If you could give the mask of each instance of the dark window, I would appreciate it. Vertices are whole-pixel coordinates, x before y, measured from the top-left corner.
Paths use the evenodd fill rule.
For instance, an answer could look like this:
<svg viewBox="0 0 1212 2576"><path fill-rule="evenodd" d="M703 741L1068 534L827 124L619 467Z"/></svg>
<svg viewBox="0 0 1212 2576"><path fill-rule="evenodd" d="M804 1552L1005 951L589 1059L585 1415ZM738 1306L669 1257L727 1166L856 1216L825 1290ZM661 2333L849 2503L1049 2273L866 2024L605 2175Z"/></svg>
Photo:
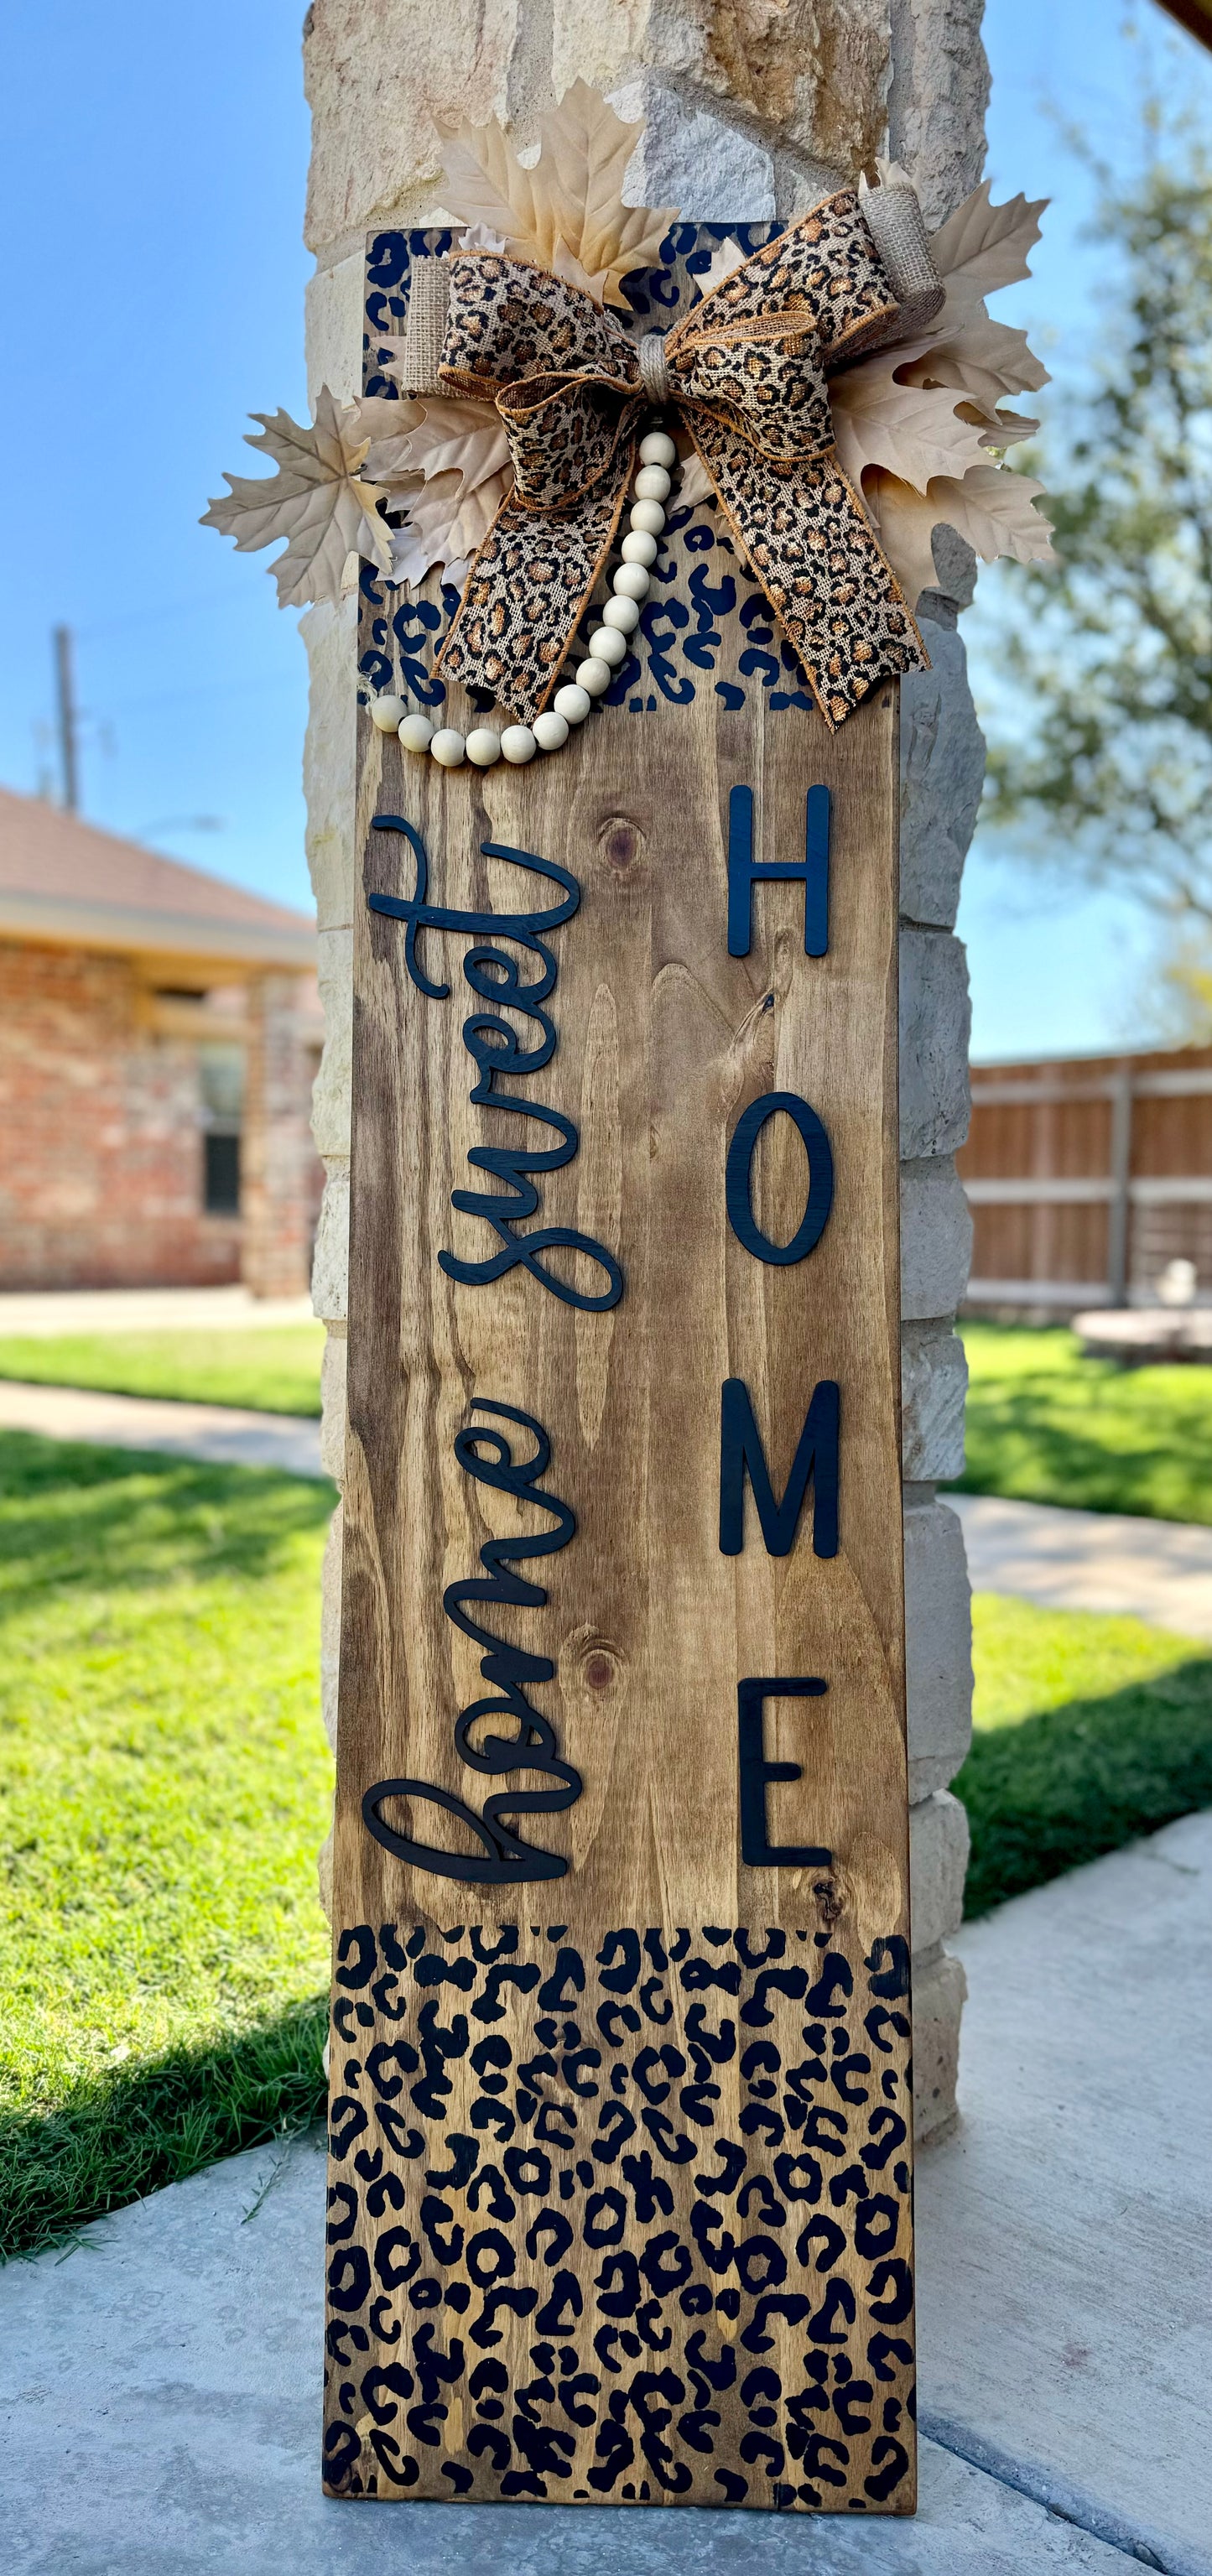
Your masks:
<svg viewBox="0 0 1212 2576"><path fill-rule="evenodd" d="M240 1207L240 1139L238 1134L212 1132L204 1133L204 1206L207 1213L237 1215Z"/></svg>

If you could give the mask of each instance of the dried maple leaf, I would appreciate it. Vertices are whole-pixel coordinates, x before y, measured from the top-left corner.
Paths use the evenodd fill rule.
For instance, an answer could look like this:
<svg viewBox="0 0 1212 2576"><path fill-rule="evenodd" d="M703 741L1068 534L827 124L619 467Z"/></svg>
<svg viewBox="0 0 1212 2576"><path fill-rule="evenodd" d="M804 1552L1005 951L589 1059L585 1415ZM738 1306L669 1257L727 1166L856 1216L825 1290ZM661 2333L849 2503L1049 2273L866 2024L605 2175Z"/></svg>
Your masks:
<svg viewBox="0 0 1212 2576"><path fill-rule="evenodd" d="M965 318L985 318L983 297L1030 274L1027 254L1040 236L1039 219L1049 200L1027 201L1021 193L1000 207L990 204L990 182L985 180L930 239L930 254L948 293L939 324L941 331Z"/></svg>
<svg viewBox="0 0 1212 2576"><path fill-rule="evenodd" d="M512 482L512 465L504 426L494 404L438 395L404 403L364 402L359 408L359 426L373 430L366 459L367 470L386 488L391 505L404 509L406 525L392 534L393 577L417 586L435 566L443 566L451 579L479 548Z"/></svg>
<svg viewBox="0 0 1212 2576"><path fill-rule="evenodd" d="M627 307L619 281L632 270L653 262L677 209L630 208L622 202L623 175L643 132L643 123L627 124L580 79L538 124L539 154L532 167L523 167L498 122L442 129L447 203L457 222L486 226L505 240L510 253L536 259L544 268L586 287L598 301Z"/></svg>
<svg viewBox="0 0 1212 2576"><path fill-rule="evenodd" d="M705 296L743 264L748 256L734 237L729 235L715 246L706 272L695 279L701 294Z"/></svg>
<svg viewBox="0 0 1212 2576"><path fill-rule="evenodd" d="M898 379L911 384L953 386L975 399L995 404L1004 396L1039 390L1050 381L1048 372L1027 345L1027 334L982 315L945 333L899 347L895 353Z"/></svg>
<svg viewBox="0 0 1212 2576"><path fill-rule="evenodd" d="M681 460L674 499L676 506L694 507L705 504L716 504L718 495L697 450L693 450Z"/></svg>
<svg viewBox="0 0 1212 2576"><path fill-rule="evenodd" d="M967 471L962 479L936 478L924 496L907 483L881 470L869 472L864 481L864 496L884 550L912 609L924 589L937 582L931 543L933 528L943 523L957 530L986 562L1002 554L1023 562L1051 560L1050 526L1033 505L1043 487L1033 479L986 462Z"/></svg>
<svg viewBox="0 0 1212 2576"><path fill-rule="evenodd" d="M391 532L377 513L382 490L357 478L369 443L356 432L356 406L338 407L326 385L319 396L314 427L301 426L283 409L272 415L250 415L262 424L261 435L247 434L247 444L274 459L279 471L269 479L225 476L230 494L213 499L200 523L232 535L239 551L257 550L281 537L289 539L286 550L272 565L281 607L340 598L342 571L349 553L361 553L386 573L391 563Z"/></svg>
<svg viewBox="0 0 1212 2576"><path fill-rule="evenodd" d="M906 385L896 380L897 350L878 354L838 374L829 384L830 406L839 460L852 481L858 484L865 469L877 465L924 493L933 478L961 475L983 457L981 434L958 414L954 390Z"/></svg>

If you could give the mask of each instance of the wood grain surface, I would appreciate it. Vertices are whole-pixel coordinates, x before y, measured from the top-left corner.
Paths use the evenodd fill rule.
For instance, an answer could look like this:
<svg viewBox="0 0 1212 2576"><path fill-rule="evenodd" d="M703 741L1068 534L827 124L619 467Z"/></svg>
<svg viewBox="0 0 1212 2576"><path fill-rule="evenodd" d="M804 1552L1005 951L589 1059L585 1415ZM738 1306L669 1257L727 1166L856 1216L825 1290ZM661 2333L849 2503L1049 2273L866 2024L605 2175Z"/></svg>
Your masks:
<svg viewBox="0 0 1212 2576"><path fill-rule="evenodd" d="M356 931L349 1401L337 1814L326 2483L333 2494L913 2510L909 2032L896 1171L896 689L886 686L834 736L811 714L727 705L706 686L685 706L597 711L561 754L519 771L441 773L360 721L359 835L366 893L415 894L413 845L374 816L407 818L425 846L431 905L497 915L560 902L562 889L482 851L489 841L538 855L576 877L580 908L551 934L553 1054L476 1105L464 1023L492 1008L464 977L473 933L426 929L416 955L439 1000L409 979L403 922L360 907ZM535 1439L485 1403L527 1415L551 1441L541 1487L576 1513L567 1543L513 1567L546 1603L478 1609L489 1631L556 1669L525 1692L583 1785L563 1811L506 1817L523 1840L568 1864L545 1882L461 1883L408 1864L366 1829L363 1796L387 1779L420 1780L472 1806L551 1775L486 1776L459 1758L455 1722L495 1687L443 1594L483 1576L482 1547L554 1528L539 1502L479 1480L455 1454L460 1434L495 1423L516 1465ZM502 1249L487 1218L452 1207L452 1193L503 1189L468 1151L559 1139L497 1103L535 1101L576 1121L578 1150L533 1180L539 1204L515 1231L564 1227L601 1242L623 1267L624 1293L607 1312L567 1305L522 1262L487 1284L452 1279L437 1257L480 1264ZM753 1258L729 1224L723 1183L730 1139L746 1106L775 1090L809 1102L832 1144L834 1204L816 1249L786 1267ZM769 1554L748 1487L742 1553L720 1552L721 1386L746 1386L778 1497L817 1384L840 1388L839 1550L814 1553L812 1487L789 1554ZM729 791L755 791L754 858L802 858L808 786L833 797L829 951L806 957L802 883L756 884L749 956L726 952ZM801 1771L764 1789L769 1842L828 1853L814 1866L748 1867L740 1854L738 1683L813 1676L823 1693L766 1698L764 1755ZM790 1117L769 1121L753 1158L753 1217L776 1245L792 1238L804 1211L809 1163ZM397 1834L474 1859L483 1846L440 1806L393 1796L378 1811ZM593 1295L604 1274L568 1250L545 1256L554 1275ZM536 1021L512 1011L519 1047L536 1046ZM540 969L515 943L520 982Z"/></svg>

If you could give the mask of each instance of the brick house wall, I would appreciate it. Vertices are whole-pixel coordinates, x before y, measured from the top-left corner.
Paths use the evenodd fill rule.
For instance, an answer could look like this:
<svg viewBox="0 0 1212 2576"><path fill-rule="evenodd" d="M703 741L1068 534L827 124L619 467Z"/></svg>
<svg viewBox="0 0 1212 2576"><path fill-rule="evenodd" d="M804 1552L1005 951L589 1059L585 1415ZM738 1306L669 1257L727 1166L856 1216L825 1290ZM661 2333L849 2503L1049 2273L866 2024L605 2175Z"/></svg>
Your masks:
<svg viewBox="0 0 1212 2576"><path fill-rule="evenodd" d="M132 956L0 940L0 1288L223 1284L240 1279L245 1225L240 1215L205 1212L203 1162L206 1123L197 1041L157 1032L150 1023L150 992ZM313 1155L308 1173L292 1168L292 1190L309 1220L318 1194L320 1168ZM301 1127L307 1116L310 1061L296 1044L290 1066L298 1095L293 1124ZM295 1245L295 1289L305 1281L307 1244ZM273 977L273 987L297 985L297 978ZM289 1293L281 1263L277 1293Z"/></svg>

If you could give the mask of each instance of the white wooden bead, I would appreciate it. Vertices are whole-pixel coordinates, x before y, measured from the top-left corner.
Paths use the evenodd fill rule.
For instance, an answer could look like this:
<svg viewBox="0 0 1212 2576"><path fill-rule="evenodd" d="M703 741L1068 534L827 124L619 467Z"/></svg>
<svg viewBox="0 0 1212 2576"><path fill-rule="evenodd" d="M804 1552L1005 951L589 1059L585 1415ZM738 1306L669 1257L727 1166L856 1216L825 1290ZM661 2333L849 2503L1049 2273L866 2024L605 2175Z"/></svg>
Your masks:
<svg viewBox="0 0 1212 2576"><path fill-rule="evenodd" d="M647 434L640 443L639 455L642 466L653 465L671 469L676 460L677 452L673 439L664 431L654 431Z"/></svg>
<svg viewBox="0 0 1212 2576"><path fill-rule="evenodd" d="M523 765L533 758L538 747L536 737L532 729L525 725L514 725L506 728L501 737L501 749L505 760L513 765Z"/></svg>
<svg viewBox="0 0 1212 2576"><path fill-rule="evenodd" d="M376 729L385 734L396 733L406 713L405 702L395 695L382 695L371 701L370 708L371 721Z"/></svg>
<svg viewBox="0 0 1212 2576"><path fill-rule="evenodd" d="M589 654L615 668L622 664L628 649L626 639L618 630L612 627L601 626L594 630L589 639Z"/></svg>
<svg viewBox="0 0 1212 2576"><path fill-rule="evenodd" d="M606 603L603 610L603 623L626 635L631 633L639 622L640 609L637 602L629 598L612 596Z"/></svg>
<svg viewBox="0 0 1212 2576"><path fill-rule="evenodd" d="M562 747L568 739L570 728L565 716L551 707L536 717L533 729L539 748L545 752L552 752Z"/></svg>
<svg viewBox="0 0 1212 2576"><path fill-rule="evenodd" d="M639 499L630 510L630 525L633 530L659 537L665 525L665 512L658 501Z"/></svg>
<svg viewBox="0 0 1212 2576"><path fill-rule="evenodd" d="M636 475L634 489L638 499L664 503L671 491L671 477L663 465L644 465Z"/></svg>
<svg viewBox="0 0 1212 2576"><path fill-rule="evenodd" d="M588 693L591 698L599 696L608 688L614 675L609 664L595 656L582 661L578 667L576 677L577 684Z"/></svg>
<svg viewBox="0 0 1212 2576"><path fill-rule="evenodd" d="M636 529L629 532L622 541L621 553L625 561L649 567L655 562L658 551L657 537L644 531Z"/></svg>
<svg viewBox="0 0 1212 2576"><path fill-rule="evenodd" d="M587 691L579 685L569 683L560 687L555 694L554 703L555 710L564 717L570 725L578 725L588 716L592 702Z"/></svg>
<svg viewBox="0 0 1212 2576"><path fill-rule="evenodd" d="M486 768L494 764L501 755L502 745L501 737L490 727L476 727L468 736L466 742L466 756L477 767Z"/></svg>
<svg viewBox="0 0 1212 2576"><path fill-rule="evenodd" d="M444 768L454 768L462 764L465 752L465 740L463 735L454 728L444 728L433 734L429 746L431 756Z"/></svg>
<svg viewBox="0 0 1212 2576"><path fill-rule="evenodd" d="M644 567L634 563L623 562L615 571L612 578L612 590L616 596L629 598L638 602L646 598L651 585L649 571Z"/></svg>
<svg viewBox="0 0 1212 2576"><path fill-rule="evenodd" d="M399 727L399 740L403 748L414 754L427 752L434 736L435 728L429 719L420 712L405 715Z"/></svg>

